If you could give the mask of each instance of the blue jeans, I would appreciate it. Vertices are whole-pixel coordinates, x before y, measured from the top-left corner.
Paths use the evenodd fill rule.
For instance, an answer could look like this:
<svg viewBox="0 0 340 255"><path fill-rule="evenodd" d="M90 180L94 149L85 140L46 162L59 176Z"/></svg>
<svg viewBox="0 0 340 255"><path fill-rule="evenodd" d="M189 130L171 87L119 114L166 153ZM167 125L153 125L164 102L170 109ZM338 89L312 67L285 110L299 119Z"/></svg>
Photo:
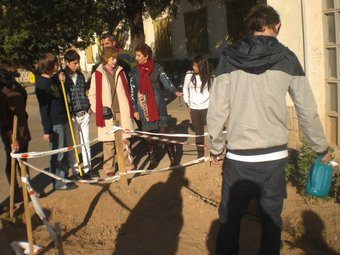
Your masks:
<svg viewBox="0 0 340 255"><path fill-rule="evenodd" d="M241 221L247 210L249 203L253 198L257 198L260 206L262 218L262 225L261 248L259 254L264 255L280 255L281 233L282 225L281 214L283 206L283 201L286 195L286 184L284 170L287 162L287 158L273 161L263 162L244 162L233 160L226 158L224 162L223 170L222 199L220 204L219 213L221 225L217 238L216 255L239 255L239 243L240 227Z"/></svg>
<svg viewBox="0 0 340 255"><path fill-rule="evenodd" d="M67 146L66 141L66 137L69 132L68 129L69 128L67 124L56 124L58 125L53 125L53 131L52 138L49 145L51 150L62 148ZM66 153L59 153L51 156L50 161L50 172L64 179L67 175L67 171L68 167L66 163L66 156L65 158ZM57 189L65 185L62 181L52 179L52 183L55 189Z"/></svg>

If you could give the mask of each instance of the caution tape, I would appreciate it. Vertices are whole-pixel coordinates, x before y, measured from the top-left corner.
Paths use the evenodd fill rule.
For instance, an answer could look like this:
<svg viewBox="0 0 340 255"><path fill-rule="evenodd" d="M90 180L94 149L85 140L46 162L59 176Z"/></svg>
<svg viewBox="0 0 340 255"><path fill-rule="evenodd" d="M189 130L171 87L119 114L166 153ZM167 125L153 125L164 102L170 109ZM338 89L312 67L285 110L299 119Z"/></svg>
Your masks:
<svg viewBox="0 0 340 255"><path fill-rule="evenodd" d="M114 176L105 178L101 178L97 180L72 180L60 177L56 175L42 169L40 169L29 163L25 161L19 161L24 164L30 168L36 171L46 175L52 178L62 182L65 183L85 183L110 182L114 182L119 181L119 176Z"/></svg>
<svg viewBox="0 0 340 255"><path fill-rule="evenodd" d="M80 144L73 146L68 146L63 148L59 148L54 150L43 151L39 152L32 152L20 153L16 153L12 152L10 155L14 158L25 158L23 159L32 158L37 158L46 156L50 156L55 154L68 152L73 150L76 148L97 142L99 140L117 131L118 130L122 130L122 128L115 126L113 128L104 135L100 137L96 138L92 140L87 143Z"/></svg>
<svg viewBox="0 0 340 255"><path fill-rule="evenodd" d="M56 247L58 246L59 242L57 235L54 229L50 224L48 218L42 208L39 202L37 194L33 189L30 183L29 178L27 178L27 189L33 205L35 211L43 223L52 239Z"/></svg>
<svg viewBox="0 0 340 255"><path fill-rule="evenodd" d="M147 138L151 140L155 140L164 142L169 144L169 143L173 144L188 145L192 145L205 148L206 150L207 146L206 145L196 144L197 143L182 142L174 140L172 140L165 138L161 138L157 136L154 136L137 132L138 131L129 131L128 133L132 135L133 136L137 136L143 138ZM160 136L162 134L156 134Z"/></svg>
<svg viewBox="0 0 340 255"><path fill-rule="evenodd" d="M184 142L180 142L175 140L171 140L167 138L159 138L163 136L168 137L182 137L193 138L205 136L209 135L206 132L202 135L181 134L159 133L154 133L142 131L137 131L126 129L116 126L115 126L104 135L100 137L96 138L92 140L87 143L80 144L72 146L68 146L63 148L57 148L59 149L37 152L33 152L17 153L13 152L9 155L14 158L21 158L25 159L30 158L37 158L46 156L50 156L55 154L68 152L73 150L76 148L88 145L98 141L103 138L121 129L123 132L131 135L149 139L162 141L168 143L186 145L192 145L200 147L204 147L206 150L207 146L205 145L198 145L195 143Z"/></svg>
<svg viewBox="0 0 340 255"><path fill-rule="evenodd" d="M17 255L31 254L30 253L29 242L18 241L14 241L10 243L10 245ZM34 254L37 254L42 251L42 247L41 247L37 245L33 245L33 250Z"/></svg>
<svg viewBox="0 0 340 255"><path fill-rule="evenodd" d="M159 169L149 170L130 170L123 173L119 173L114 176L103 179L95 180L70 180L62 178L47 171L40 169L25 161L18 159L19 162L27 166L32 169L56 179L57 180L67 183L74 182L92 183L96 182L97 183L118 182L121 175L136 174L150 174L158 172L162 172L176 169L185 167L202 162L208 161L211 157L203 157L178 165ZM34 190L31 185L29 175L25 176L27 177L22 177L21 180L22 182L27 184L27 190L32 202L35 211L43 223L52 239L57 248L59 244L58 236L55 229L50 225L48 218L42 208L39 202L37 193ZM27 242L19 242L15 241L10 244L13 250L18 254L30 254L29 243ZM42 251L42 247L35 245L33 247L35 255Z"/></svg>
<svg viewBox="0 0 340 255"><path fill-rule="evenodd" d="M170 167L163 168L159 169L148 170L142 169L144 170L131 170L124 173L123 174L135 174L139 173L146 174L151 174L151 173L167 171L176 169L185 167L203 162L210 160L210 157L203 157L181 164ZM122 176L122 173L120 173L121 174Z"/></svg>

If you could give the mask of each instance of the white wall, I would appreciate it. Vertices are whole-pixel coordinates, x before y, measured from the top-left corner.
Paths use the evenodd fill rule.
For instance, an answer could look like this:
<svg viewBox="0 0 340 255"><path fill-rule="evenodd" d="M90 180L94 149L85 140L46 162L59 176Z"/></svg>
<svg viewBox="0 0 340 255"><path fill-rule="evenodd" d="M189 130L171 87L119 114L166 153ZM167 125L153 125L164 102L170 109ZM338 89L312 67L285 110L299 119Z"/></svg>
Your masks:
<svg viewBox="0 0 340 255"><path fill-rule="evenodd" d="M323 124L325 124L325 87L324 60L323 37L322 10L321 0L285 0L283 5L282 0L268 0L267 3L277 10L280 15L282 25L280 33L278 37L279 41L291 49L297 56L302 66L308 67L305 71L310 83L318 105L318 110ZM304 32L303 28L302 11L304 12L305 21ZM288 100L289 105L292 105L291 100ZM302 5L302 1L304 1L305 5ZM306 42L304 48L304 38ZM306 60L306 65L304 64L304 60Z"/></svg>

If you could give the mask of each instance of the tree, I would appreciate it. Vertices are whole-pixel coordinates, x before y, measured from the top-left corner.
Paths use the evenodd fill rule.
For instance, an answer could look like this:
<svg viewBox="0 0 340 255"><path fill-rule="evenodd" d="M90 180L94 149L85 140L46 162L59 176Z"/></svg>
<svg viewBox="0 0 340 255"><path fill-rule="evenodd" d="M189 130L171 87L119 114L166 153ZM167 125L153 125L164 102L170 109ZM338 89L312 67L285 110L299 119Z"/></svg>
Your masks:
<svg viewBox="0 0 340 255"><path fill-rule="evenodd" d="M104 31L115 32L118 25L122 31L126 31L130 28L131 43L133 48L138 44L145 41L145 37L143 25L143 19L149 16L154 19L158 17L168 10L168 15L176 15L180 0L76 0L50 0L46 1L36 0L1 0L0 23L0 57L14 61L18 65L36 73L36 64L37 60L42 53L51 52L57 55L72 46L82 49L94 42L94 34L100 35ZM188 0L193 4L202 2L202 0Z"/></svg>
<svg viewBox="0 0 340 255"><path fill-rule="evenodd" d="M36 73L36 62L40 55L45 52L51 52L57 55L64 50L72 46L84 48L94 41L95 28L102 27L100 20L95 19L96 1L92 0L66 0L62 1L54 0L45 1L33 0L9 0L5 1L1 1L2 10L0 16L0 57L8 59L23 67Z"/></svg>
<svg viewBox="0 0 340 255"><path fill-rule="evenodd" d="M107 32L108 31L114 32L117 28L117 24L123 25L123 29L127 29L130 28L130 32L132 48L135 48L136 45L145 41L145 37L143 23L143 18L150 17L154 19L162 15L166 10L171 15L176 15L178 6L180 0L121 0L113 1L105 0L100 2L100 8L99 12L101 17L106 17L103 22L106 23ZM190 0L194 3L197 2L201 2L201 0ZM115 17L114 24L109 17Z"/></svg>

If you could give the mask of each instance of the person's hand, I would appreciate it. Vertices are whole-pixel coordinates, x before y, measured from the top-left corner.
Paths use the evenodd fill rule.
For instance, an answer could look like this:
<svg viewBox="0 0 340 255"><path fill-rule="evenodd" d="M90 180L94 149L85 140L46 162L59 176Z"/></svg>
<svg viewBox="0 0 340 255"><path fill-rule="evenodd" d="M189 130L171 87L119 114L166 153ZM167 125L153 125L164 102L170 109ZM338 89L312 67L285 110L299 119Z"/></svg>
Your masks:
<svg viewBox="0 0 340 255"><path fill-rule="evenodd" d="M177 92L174 94L178 97L183 97L183 92Z"/></svg>
<svg viewBox="0 0 340 255"><path fill-rule="evenodd" d="M44 134L42 138L44 141L49 142L50 142L51 138L52 138L52 134Z"/></svg>
<svg viewBox="0 0 340 255"><path fill-rule="evenodd" d="M136 120L140 120L140 117L138 112L136 112L134 113L134 117Z"/></svg>
<svg viewBox="0 0 340 255"><path fill-rule="evenodd" d="M328 163L332 160L334 159L334 153L332 149L329 149L327 153L322 159L321 161L324 163Z"/></svg>
<svg viewBox="0 0 340 255"><path fill-rule="evenodd" d="M212 153L210 153L210 161L213 165L217 165L219 166L221 165L221 161L224 159L224 155L220 154L221 155L216 155Z"/></svg>
<svg viewBox="0 0 340 255"><path fill-rule="evenodd" d="M65 82L65 78L66 80L65 75L63 72L60 72L58 76L59 81L61 82Z"/></svg>

